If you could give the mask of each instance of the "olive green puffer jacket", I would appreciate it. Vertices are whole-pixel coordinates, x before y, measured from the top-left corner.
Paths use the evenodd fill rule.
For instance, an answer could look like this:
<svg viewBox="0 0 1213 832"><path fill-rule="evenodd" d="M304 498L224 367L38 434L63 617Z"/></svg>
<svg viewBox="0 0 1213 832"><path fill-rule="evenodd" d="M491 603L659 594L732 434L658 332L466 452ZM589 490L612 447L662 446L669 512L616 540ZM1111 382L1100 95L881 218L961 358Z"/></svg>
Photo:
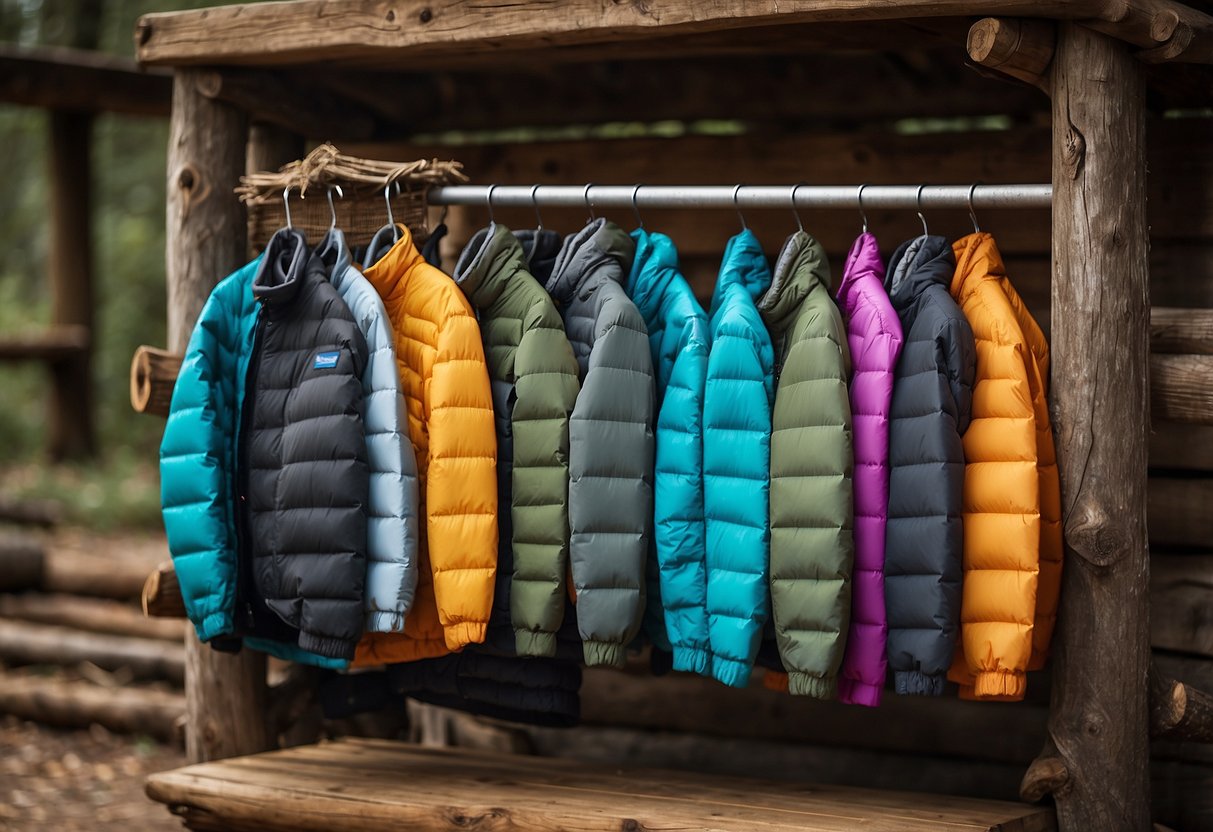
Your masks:
<svg viewBox="0 0 1213 832"><path fill-rule="evenodd" d="M825 252L817 241L801 231L788 238L778 259L770 287L756 304L771 336L776 356L776 390L771 440L770 526L771 530L770 579L773 617L780 656L788 671L790 693L833 699L850 619L851 576L854 556L852 490L853 455L851 411L847 383L852 371L844 323L830 292L830 270Z"/></svg>
<svg viewBox="0 0 1213 832"><path fill-rule="evenodd" d="M494 224L474 235L459 259L454 279L477 310L490 379L498 439L499 519L499 555L493 613L490 620L488 642L495 645L510 619L519 656L555 656L557 647L556 634L564 617L570 536L568 514L569 470L569 420L579 392L578 366L560 315L549 295L527 270L522 247L508 228Z"/></svg>

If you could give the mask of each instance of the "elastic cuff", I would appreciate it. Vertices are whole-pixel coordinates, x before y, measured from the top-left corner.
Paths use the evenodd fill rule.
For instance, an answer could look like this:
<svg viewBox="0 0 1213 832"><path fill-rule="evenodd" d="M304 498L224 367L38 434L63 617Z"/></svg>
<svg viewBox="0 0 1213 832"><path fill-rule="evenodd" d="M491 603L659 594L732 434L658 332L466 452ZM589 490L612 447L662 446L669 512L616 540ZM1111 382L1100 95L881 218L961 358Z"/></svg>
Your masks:
<svg viewBox="0 0 1213 832"><path fill-rule="evenodd" d="M839 700L843 703L868 707L875 707L879 705L883 686L869 684L864 682L843 677L839 679L837 687Z"/></svg>
<svg viewBox="0 0 1213 832"><path fill-rule="evenodd" d="M483 643L486 635L487 623L483 622L462 622L444 626L444 637L447 648L452 651L461 650L465 645Z"/></svg>
<svg viewBox="0 0 1213 832"><path fill-rule="evenodd" d="M894 676L895 693L906 695L916 695L939 696L943 695L946 679L944 674L929 675L916 671L895 671Z"/></svg>
<svg viewBox="0 0 1213 832"><path fill-rule="evenodd" d="M998 697L1010 701L1022 699L1026 691L1026 674L1015 671L992 671L976 673L973 694L978 699L982 699Z"/></svg>
<svg viewBox="0 0 1213 832"><path fill-rule="evenodd" d="M540 657L552 657L556 656L557 642L555 633L524 630L514 630L516 652L519 656Z"/></svg>
<svg viewBox="0 0 1213 832"><path fill-rule="evenodd" d="M325 657L318 654L300 649L297 645L256 637L250 637L243 640L246 647L287 661L299 663L326 669L339 670L349 669L349 661L345 659Z"/></svg>
<svg viewBox="0 0 1213 832"><path fill-rule="evenodd" d="M618 643L594 641L584 641L583 648L586 667L601 666L623 667L626 662L626 650L624 645Z"/></svg>
<svg viewBox="0 0 1213 832"><path fill-rule="evenodd" d="M672 667L674 671L694 673L701 675L708 675L711 667L711 656L709 652L703 649L674 646Z"/></svg>
<svg viewBox="0 0 1213 832"><path fill-rule="evenodd" d="M712 676L723 684L732 687L747 687L751 677L752 667L750 663L714 656L712 666Z"/></svg>
<svg viewBox="0 0 1213 832"><path fill-rule="evenodd" d="M809 696L817 699L826 700L835 699L837 691L837 677L833 676L825 677L820 677L801 672L792 671L788 673L789 685L789 692L793 695Z"/></svg>
<svg viewBox="0 0 1213 832"><path fill-rule="evenodd" d="M195 623L197 635L200 641L207 642L216 637L233 634L234 630L232 616L224 612L218 612L206 616Z"/></svg>
<svg viewBox="0 0 1213 832"><path fill-rule="evenodd" d="M368 632L384 633L399 632L404 631L404 616L399 613L388 611L368 611L366 615L365 627Z"/></svg>
<svg viewBox="0 0 1213 832"><path fill-rule="evenodd" d="M346 660L350 660L354 658L357 642L348 640L321 636L302 631L299 636L298 645L302 650L326 657Z"/></svg>

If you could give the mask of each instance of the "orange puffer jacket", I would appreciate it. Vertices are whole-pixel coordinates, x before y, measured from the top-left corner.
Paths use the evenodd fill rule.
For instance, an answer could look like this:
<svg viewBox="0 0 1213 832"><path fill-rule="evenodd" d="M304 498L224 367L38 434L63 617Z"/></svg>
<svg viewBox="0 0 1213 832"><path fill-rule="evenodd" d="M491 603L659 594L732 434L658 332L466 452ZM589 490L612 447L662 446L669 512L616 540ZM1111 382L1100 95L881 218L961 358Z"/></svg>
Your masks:
<svg viewBox="0 0 1213 832"><path fill-rule="evenodd" d="M426 518L420 537L419 581L414 605L407 617L403 633L367 633L359 643L353 666L409 661L438 656L484 640L492 606L497 557L497 521L496 438L489 379L478 323L469 302L451 278L427 264L412 242L409 232L401 226L401 238L365 274L384 301L392 326L409 435L416 456L421 495L421 516Z"/></svg>
<svg viewBox="0 0 1213 832"><path fill-rule="evenodd" d="M976 381L973 393L972 420L963 440L966 463L963 504L964 541L961 640L948 678L960 684L962 698L1019 700L1026 691L1026 671L1044 666L1057 612L1062 564L1062 543L1059 481L1047 403L1048 346L1044 336L1008 280L1002 259L991 235L977 232L954 243L957 267L950 290L971 325L977 345Z"/></svg>

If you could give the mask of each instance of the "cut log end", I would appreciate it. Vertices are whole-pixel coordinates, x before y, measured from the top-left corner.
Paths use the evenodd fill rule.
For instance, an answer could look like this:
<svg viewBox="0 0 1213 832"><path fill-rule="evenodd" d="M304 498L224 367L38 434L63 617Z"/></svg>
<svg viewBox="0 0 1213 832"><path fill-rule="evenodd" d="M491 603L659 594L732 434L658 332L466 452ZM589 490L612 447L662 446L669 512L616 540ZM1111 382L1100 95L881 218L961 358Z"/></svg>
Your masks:
<svg viewBox="0 0 1213 832"><path fill-rule="evenodd" d="M1166 676L1152 666L1150 673L1150 732L1152 737L1205 743L1213 743L1213 696L1191 686Z"/></svg>
<svg viewBox="0 0 1213 832"><path fill-rule="evenodd" d="M1052 60L1056 43L1056 32L1051 22L1041 20L985 18L973 24L969 31L966 44L969 57L974 63L1015 79L1044 88L1046 73Z"/></svg>
<svg viewBox="0 0 1213 832"><path fill-rule="evenodd" d="M1055 756L1049 755L1039 757L1030 765L1021 782L1019 793L1022 800L1032 803L1040 802L1048 795L1064 794L1069 786L1069 772L1063 760Z"/></svg>
<svg viewBox="0 0 1213 832"><path fill-rule="evenodd" d="M130 396L132 408L137 412L163 416L168 416L174 386L181 367L182 357L163 350L147 346L140 346L133 355L130 373Z"/></svg>
<svg viewBox="0 0 1213 832"><path fill-rule="evenodd" d="M166 561L158 566L156 570L149 574L144 584L141 598L144 615L148 617L167 618L185 618L186 611L174 567L171 561Z"/></svg>

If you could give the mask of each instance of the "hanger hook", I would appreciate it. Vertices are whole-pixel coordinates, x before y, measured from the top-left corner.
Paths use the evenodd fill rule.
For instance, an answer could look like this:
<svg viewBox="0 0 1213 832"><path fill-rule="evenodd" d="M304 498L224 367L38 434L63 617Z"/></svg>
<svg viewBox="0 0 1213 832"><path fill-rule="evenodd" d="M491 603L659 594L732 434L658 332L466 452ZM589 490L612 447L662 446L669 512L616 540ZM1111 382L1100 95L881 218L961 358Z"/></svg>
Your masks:
<svg viewBox="0 0 1213 832"><path fill-rule="evenodd" d="M926 236L929 234L927 222L922 210L922 195L926 186L923 184L918 187L916 195L917 215L922 224L923 230L923 235Z"/></svg>
<svg viewBox="0 0 1213 832"><path fill-rule="evenodd" d="M344 194L340 185L333 185L327 189L327 200L330 208L331 216L330 232L336 230L337 226L337 217L333 197L333 190L337 191L339 198L344 198Z"/></svg>
<svg viewBox="0 0 1213 832"><path fill-rule="evenodd" d="M980 233L981 231L975 212L973 204L973 199L974 193L977 187L977 183L973 183L968 191L967 200L967 205L970 217L975 233Z"/></svg>
<svg viewBox="0 0 1213 832"><path fill-rule="evenodd" d="M534 184L531 189L530 196L535 214L537 223L536 231L542 231L544 227L542 217L539 208L537 197L537 192L539 188L539 184Z"/></svg>
<svg viewBox="0 0 1213 832"><path fill-rule="evenodd" d="M864 190L869 186L866 184L862 184L858 186L857 196L858 206L862 221L862 233L868 233L869 223L864 207L862 199Z"/></svg>
<svg viewBox="0 0 1213 832"><path fill-rule="evenodd" d="M749 229L744 216L740 207L738 195L742 187L742 184L737 184L733 190L732 195L732 200L742 226L743 231L748 231Z"/></svg>
<svg viewBox="0 0 1213 832"><path fill-rule="evenodd" d="M292 187L288 186L283 190L283 198L286 221L286 227L289 229L293 229L291 214L289 204L289 193Z"/></svg>
<svg viewBox="0 0 1213 832"><path fill-rule="evenodd" d="M589 214L589 222L593 222L597 219L590 198L590 191L593 186L593 183L587 183L584 188L583 194L583 198Z"/></svg>
<svg viewBox="0 0 1213 832"><path fill-rule="evenodd" d="M385 186L383 193L384 196L389 226L393 229L393 242L397 241L399 237L399 233L393 215L390 201L391 197L391 182Z"/></svg>
<svg viewBox="0 0 1213 832"><path fill-rule="evenodd" d="M800 182L792 186L791 193L791 206L799 231L804 232L803 222L798 212L796 202L796 196L799 188L807 183Z"/></svg>
<svg viewBox="0 0 1213 832"><path fill-rule="evenodd" d="M490 224L494 224L495 220L492 202L492 196L494 191L497 186L495 183L488 186L486 194L486 205Z"/></svg>
<svg viewBox="0 0 1213 832"><path fill-rule="evenodd" d="M638 229L644 229L644 224L638 206L638 194L641 187L641 184L636 184L633 189L631 197L632 208L637 224Z"/></svg>

